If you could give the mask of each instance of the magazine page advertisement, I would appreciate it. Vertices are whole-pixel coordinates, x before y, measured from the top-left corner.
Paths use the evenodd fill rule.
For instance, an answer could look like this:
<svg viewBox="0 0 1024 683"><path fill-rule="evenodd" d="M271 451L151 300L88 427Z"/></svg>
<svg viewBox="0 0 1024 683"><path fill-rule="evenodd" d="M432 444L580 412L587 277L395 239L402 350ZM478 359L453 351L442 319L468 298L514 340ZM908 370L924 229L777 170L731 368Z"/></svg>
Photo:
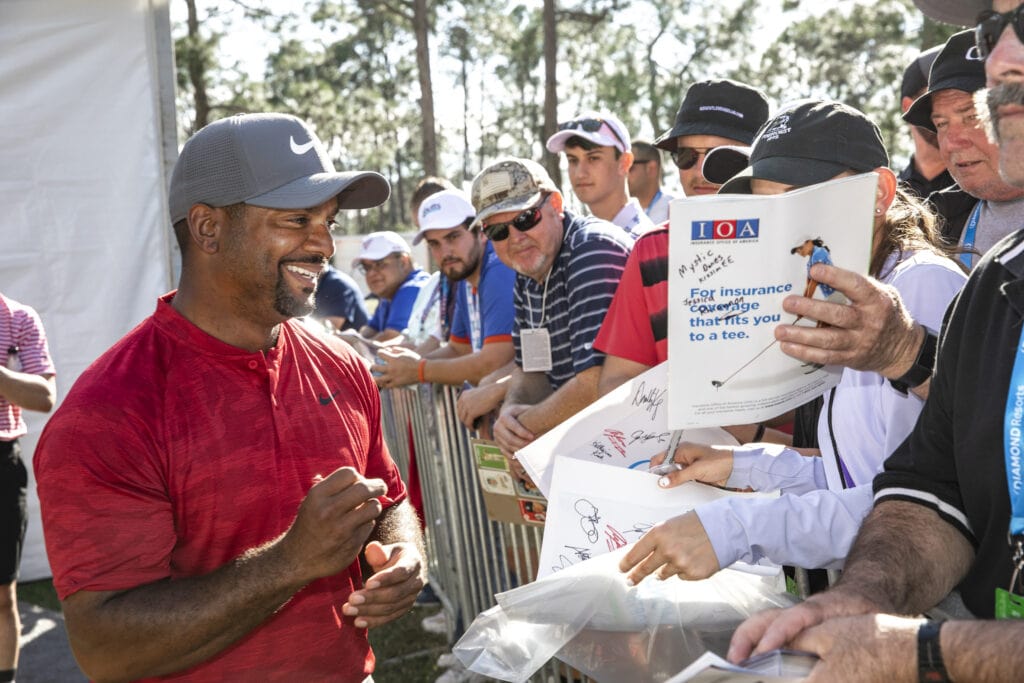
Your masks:
<svg viewBox="0 0 1024 683"><path fill-rule="evenodd" d="M865 173L775 195L720 195L679 200L671 204L669 279L669 367L668 428L677 429L760 422L794 408L818 396L837 383L842 367L807 364L783 354L773 334L778 324L818 325L816 321L784 313L781 302L789 295L802 295L845 303L844 295L808 278L811 264L825 263L863 274L868 272L872 237L877 174Z"/></svg>

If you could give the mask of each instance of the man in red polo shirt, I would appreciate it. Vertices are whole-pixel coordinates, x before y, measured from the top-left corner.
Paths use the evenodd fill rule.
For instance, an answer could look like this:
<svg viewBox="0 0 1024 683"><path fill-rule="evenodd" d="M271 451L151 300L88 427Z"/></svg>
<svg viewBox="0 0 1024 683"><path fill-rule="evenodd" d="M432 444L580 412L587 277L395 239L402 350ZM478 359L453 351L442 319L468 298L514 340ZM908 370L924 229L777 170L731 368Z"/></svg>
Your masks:
<svg viewBox="0 0 1024 683"><path fill-rule="evenodd" d="M183 258L179 289L160 298L156 311L84 372L45 430L34 458L47 548L74 653L86 674L95 679L187 679L191 681L302 680L364 681L374 669L366 631L406 612L422 587L423 561L418 525L405 500L406 490L382 440L380 400L367 368L342 341L316 335L290 319L312 312L317 281L333 252L331 230L337 210L379 206L390 193L385 178L370 172L336 173L318 137L299 119L283 114L254 114L220 120L199 131L185 144L171 179L169 206ZM361 555L373 573L364 581L360 568Z"/></svg>

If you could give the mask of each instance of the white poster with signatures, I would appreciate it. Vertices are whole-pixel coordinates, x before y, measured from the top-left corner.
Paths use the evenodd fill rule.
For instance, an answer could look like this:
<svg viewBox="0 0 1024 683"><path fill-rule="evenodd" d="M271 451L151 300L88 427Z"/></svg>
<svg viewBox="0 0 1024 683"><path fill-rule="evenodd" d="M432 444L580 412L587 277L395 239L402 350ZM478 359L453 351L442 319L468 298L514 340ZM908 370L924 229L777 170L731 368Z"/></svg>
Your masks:
<svg viewBox="0 0 1024 683"><path fill-rule="evenodd" d="M619 387L556 427L515 454L543 494L550 496L552 468L556 456L622 468L646 470L651 457L667 449L671 435L667 425L666 407L669 374L666 362L662 363ZM684 430L682 437L685 441L723 445L737 445L735 439L727 432L718 428Z"/></svg>
<svg viewBox="0 0 1024 683"><path fill-rule="evenodd" d="M656 523L684 513L698 505L729 496L760 497L776 497L779 493L737 493L694 482L688 482L678 487L663 489L657 485L658 477L646 471L612 468L595 463L556 458L553 468L552 489L548 499L547 515L537 579L593 557L607 553L635 542Z"/></svg>
<svg viewBox="0 0 1024 683"><path fill-rule="evenodd" d="M841 367L805 364L781 352L773 330L780 323L814 326L816 322L784 313L781 302L791 294L846 302L842 294L808 278L809 266L822 262L860 273L868 272L872 240L877 174L868 172L777 195L720 195L675 201L671 204L668 342L671 392L668 398L668 426L673 429L761 422L816 398L838 382Z"/></svg>

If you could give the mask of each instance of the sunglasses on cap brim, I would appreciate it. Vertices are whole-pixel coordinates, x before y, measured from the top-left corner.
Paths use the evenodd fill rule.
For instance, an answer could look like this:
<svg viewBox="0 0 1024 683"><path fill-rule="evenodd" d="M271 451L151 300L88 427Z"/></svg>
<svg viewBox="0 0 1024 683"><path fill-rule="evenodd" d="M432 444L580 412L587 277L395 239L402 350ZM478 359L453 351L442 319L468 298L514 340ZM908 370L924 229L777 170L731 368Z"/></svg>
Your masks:
<svg viewBox="0 0 1024 683"><path fill-rule="evenodd" d="M569 130L580 130L592 133L599 131L601 127L606 125L608 129L624 148L627 146L618 133L613 125L603 119L597 118L582 118L560 123L558 127L558 131Z"/></svg>
<svg viewBox="0 0 1024 683"><path fill-rule="evenodd" d="M532 229L540 222L542 215L541 209L547 198L547 194L538 204L521 212L510 221L482 226L482 231L490 241L499 242L506 240L509 236L510 227L520 232L527 232Z"/></svg>

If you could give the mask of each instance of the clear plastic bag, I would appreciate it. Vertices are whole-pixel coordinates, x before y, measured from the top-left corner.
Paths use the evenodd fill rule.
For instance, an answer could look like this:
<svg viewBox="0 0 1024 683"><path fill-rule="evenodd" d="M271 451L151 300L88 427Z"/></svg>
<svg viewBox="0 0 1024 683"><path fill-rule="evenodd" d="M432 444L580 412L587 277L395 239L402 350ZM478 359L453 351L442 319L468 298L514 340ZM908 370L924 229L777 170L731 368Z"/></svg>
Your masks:
<svg viewBox="0 0 1024 683"><path fill-rule="evenodd" d="M453 649L453 653L471 671L505 681L524 681L554 656L598 681L662 681L672 676L709 649L723 655L734 627L751 614L768 608L789 606L796 601L785 592L781 575L766 577L727 569L704 581L658 580L650 577L634 587L628 586L617 565L627 548L586 561L530 584L496 595L498 605L479 615Z"/></svg>

